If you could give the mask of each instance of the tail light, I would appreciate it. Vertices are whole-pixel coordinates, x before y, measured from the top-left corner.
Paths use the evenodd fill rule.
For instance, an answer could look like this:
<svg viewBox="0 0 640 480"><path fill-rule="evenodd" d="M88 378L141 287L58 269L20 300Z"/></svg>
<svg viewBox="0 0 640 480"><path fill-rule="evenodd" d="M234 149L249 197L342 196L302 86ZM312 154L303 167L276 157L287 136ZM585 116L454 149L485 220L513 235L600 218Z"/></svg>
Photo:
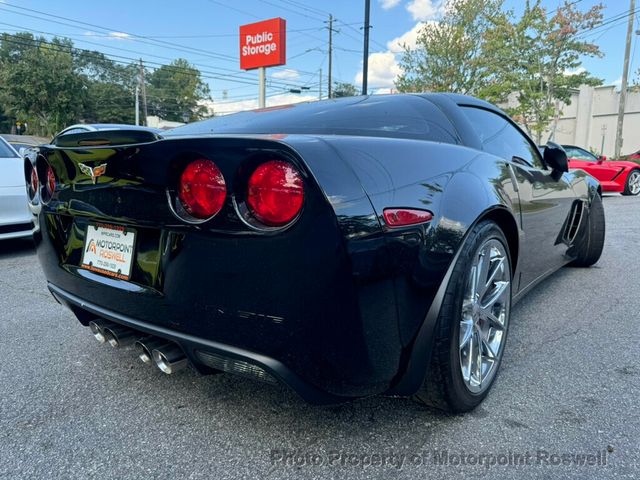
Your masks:
<svg viewBox="0 0 640 480"><path fill-rule="evenodd" d="M52 167L47 164L46 169L46 182L44 187L43 198L43 202L48 202L52 197L55 190L56 184L56 179L55 174Z"/></svg>
<svg viewBox="0 0 640 480"><path fill-rule="evenodd" d="M54 193L56 184L56 180L54 172L50 164L47 168L47 189L49 194L51 195Z"/></svg>
<svg viewBox="0 0 640 480"><path fill-rule="evenodd" d="M181 175L178 190L178 197L182 205L189 215L199 219L207 219L213 217L221 210L225 200L227 191L224 178L220 170L213 161L205 159L199 159L188 164Z"/></svg>
<svg viewBox="0 0 640 480"><path fill-rule="evenodd" d="M35 167L29 159L25 158L24 163L24 172L27 192L29 201L33 202L35 198L39 188L39 181L37 171Z"/></svg>
<svg viewBox="0 0 640 480"><path fill-rule="evenodd" d="M389 227L400 227L424 223L433 219L433 213L427 210L407 208L387 208L383 210L383 216L386 223Z"/></svg>
<svg viewBox="0 0 640 480"><path fill-rule="evenodd" d="M284 226L296 218L302 208L304 197L304 189L301 175L291 164L280 160L271 160L258 166L249 179L247 195L247 204L252 215L260 222L267 226L276 227Z"/></svg>
<svg viewBox="0 0 640 480"><path fill-rule="evenodd" d="M33 199L38 191L39 186L39 182L36 168L31 168L30 179L30 186L29 184L30 189L29 193L31 198Z"/></svg>

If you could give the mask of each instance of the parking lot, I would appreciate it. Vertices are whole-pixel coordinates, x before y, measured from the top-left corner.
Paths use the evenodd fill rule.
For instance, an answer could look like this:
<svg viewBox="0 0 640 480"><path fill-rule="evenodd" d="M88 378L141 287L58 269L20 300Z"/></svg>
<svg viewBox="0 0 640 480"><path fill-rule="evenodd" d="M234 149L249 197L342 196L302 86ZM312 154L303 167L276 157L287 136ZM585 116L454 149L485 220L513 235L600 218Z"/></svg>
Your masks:
<svg viewBox="0 0 640 480"><path fill-rule="evenodd" d="M223 374L203 378L189 370L170 376L139 362L131 349L118 350L98 345L85 328L49 295L40 267L29 242L5 242L0 245L0 478L318 478L321 474L335 478L458 478L461 472L469 477L634 478L640 467L639 367L640 255L640 198L606 196L607 238L603 258L591 269L565 268L540 285L514 309L507 348L499 378L487 400L475 412L462 416L447 416L415 404L408 399L372 398L334 407L310 407L285 388L257 383Z"/></svg>

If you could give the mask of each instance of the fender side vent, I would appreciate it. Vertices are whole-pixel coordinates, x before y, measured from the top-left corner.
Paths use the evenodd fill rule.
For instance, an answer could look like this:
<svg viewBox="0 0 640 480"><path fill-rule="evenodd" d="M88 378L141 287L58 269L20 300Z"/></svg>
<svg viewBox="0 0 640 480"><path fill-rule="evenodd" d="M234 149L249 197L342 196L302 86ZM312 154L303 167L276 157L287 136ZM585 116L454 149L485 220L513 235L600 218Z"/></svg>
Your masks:
<svg viewBox="0 0 640 480"><path fill-rule="evenodd" d="M573 243L580 228L581 223L584 216L584 202L578 199L574 204L570 214L570 220L567 225L567 228L565 234L565 241L569 244Z"/></svg>

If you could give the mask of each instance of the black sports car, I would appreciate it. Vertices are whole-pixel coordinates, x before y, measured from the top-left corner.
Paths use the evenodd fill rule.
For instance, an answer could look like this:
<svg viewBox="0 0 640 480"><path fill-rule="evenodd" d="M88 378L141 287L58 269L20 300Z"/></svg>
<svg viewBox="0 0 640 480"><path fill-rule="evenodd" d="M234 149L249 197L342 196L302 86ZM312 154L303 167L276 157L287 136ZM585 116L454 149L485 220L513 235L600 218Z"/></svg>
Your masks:
<svg viewBox="0 0 640 480"><path fill-rule="evenodd" d="M41 149L35 166L26 160L25 171L33 210L39 211L41 228L35 241L51 293L102 341L117 347L136 342L141 359L171 373L189 364L201 373L230 372L269 382L283 382L313 403L332 403L375 394L410 395L428 404L453 411L468 411L481 402L494 381L504 351L512 305L541 280L564 265L588 266L599 260L604 240L604 217L599 183L582 171L567 172L567 157L560 147L550 144L542 156L532 141L499 109L475 98L450 94L354 97L261 110L215 118L161 133L140 128L65 134Z"/></svg>

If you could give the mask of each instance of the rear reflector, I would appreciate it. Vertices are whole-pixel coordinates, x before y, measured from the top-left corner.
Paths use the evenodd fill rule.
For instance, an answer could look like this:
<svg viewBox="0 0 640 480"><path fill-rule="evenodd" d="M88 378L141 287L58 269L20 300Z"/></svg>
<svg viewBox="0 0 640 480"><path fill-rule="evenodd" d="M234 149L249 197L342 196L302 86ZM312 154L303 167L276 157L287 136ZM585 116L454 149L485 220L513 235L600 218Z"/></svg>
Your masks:
<svg viewBox="0 0 640 480"><path fill-rule="evenodd" d="M221 172L214 162L206 159L199 159L188 164L181 176L178 188L178 197L184 208L189 214L198 219L207 219L217 214L221 209L224 203L226 196L226 186L224 178Z"/></svg>
<svg viewBox="0 0 640 480"><path fill-rule="evenodd" d="M262 368L246 361L225 357L216 353L197 351L197 355L203 364L215 369L229 373L251 378L257 380L272 384L278 384L276 379Z"/></svg>
<svg viewBox="0 0 640 480"><path fill-rule="evenodd" d="M383 216L386 223L389 227L400 227L428 222L428 221L432 220L433 216L432 212L426 210L405 208L386 208L383 212Z"/></svg>
<svg viewBox="0 0 640 480"><path fill-rule="evenodd" d="M271 160L258 166L249 179L247 197L247 203L252 214L258 221L268 226L275 227L284 226L296 218L302 208L304 197L304 190L302 178L298 171L289 163L279 160Z"/></svg>

